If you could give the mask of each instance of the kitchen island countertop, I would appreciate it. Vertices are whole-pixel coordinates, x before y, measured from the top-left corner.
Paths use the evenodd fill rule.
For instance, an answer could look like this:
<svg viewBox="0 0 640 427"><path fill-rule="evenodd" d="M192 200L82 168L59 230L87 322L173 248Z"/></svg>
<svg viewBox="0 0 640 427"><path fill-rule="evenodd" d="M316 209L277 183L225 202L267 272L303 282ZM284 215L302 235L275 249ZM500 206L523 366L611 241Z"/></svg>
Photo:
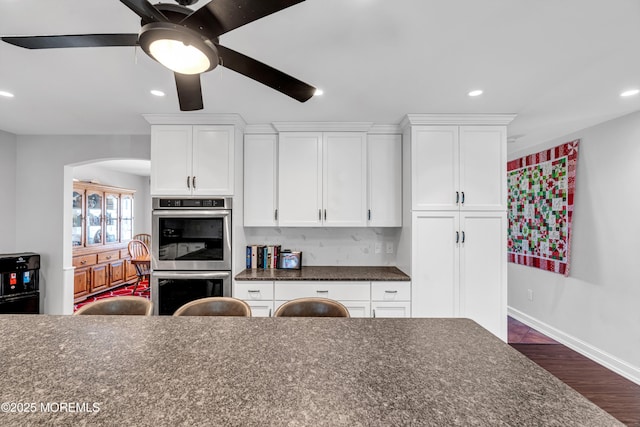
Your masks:
<svg viewBox="0 0 640 427"><path fill-rule="evenodd" d="M286 281L410 281L410 277L395 266L304 266L299 270L269 269L246 269L235 276L235 280L242 281L263 280Z"/></svg>
<svg viewBox="0 0 640 427"><path fill-rule="evenodd" d="M523 355L468 319L256 318L218 317L1 315L0 325L2 372L0 379L0 425L21 426L45 425L136 426L423 426L515 426L538 425L579 426L618 426L622 424Z"/></svg>

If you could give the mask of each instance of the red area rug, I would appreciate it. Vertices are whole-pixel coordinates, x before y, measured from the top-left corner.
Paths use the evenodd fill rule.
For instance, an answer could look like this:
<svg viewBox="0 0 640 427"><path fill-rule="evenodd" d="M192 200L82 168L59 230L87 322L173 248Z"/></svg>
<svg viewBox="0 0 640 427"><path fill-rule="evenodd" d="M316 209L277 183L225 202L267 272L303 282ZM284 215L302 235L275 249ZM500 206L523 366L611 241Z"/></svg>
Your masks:
<svg viewBox="0 0 640 427"><path fill-rule="evenodd" d="M144 297L150 300L150 293L149 282L145 280L146 281L141 281L137 288L135 293L132 292L136 284L131 284L118 288L107 291L90 297L85 300L74 305L74 312L83 306L89 303L100 299L109 298L126 295L132 295Z"/></svg>

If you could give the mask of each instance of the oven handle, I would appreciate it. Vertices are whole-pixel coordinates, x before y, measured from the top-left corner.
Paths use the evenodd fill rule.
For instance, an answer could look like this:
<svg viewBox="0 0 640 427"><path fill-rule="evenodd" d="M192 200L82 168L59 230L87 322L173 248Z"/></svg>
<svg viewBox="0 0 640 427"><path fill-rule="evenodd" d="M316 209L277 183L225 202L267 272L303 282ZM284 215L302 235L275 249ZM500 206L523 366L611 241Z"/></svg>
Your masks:
<svg viewBox="0 0 640 427"><path fill-rule="evenodd" d="M228 271L161 271L155 271L153 275L160 279L182 279L186 278L191 279L203 279L230 278L232 274Z"/></svg>
<svg viewBox="0 0 640 427"><path fill-rule="evenodd" d="M162 216L185 217L200 217L204 216L211 217L222 217L231 215L231 210L196 210L176 209L174 210L153 210L152 212L154 216Z"/></svg>

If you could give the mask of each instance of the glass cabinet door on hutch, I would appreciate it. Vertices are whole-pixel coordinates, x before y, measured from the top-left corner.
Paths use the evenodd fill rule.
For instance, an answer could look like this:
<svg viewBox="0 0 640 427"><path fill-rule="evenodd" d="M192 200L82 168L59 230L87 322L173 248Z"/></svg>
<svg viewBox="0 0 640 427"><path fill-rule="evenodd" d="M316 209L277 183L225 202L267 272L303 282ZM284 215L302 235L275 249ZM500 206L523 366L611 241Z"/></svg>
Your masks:
<svg viewBox="0 0 640 427"><path fill-rule="evenodd" d="M75 189L75 187L73 192L72 213L72 247L82 246L84 243L84 190L83 188Z"/></svg>
<svg viewBox="0 0 640 427"><path fill-rule="evenodd" d="M122 194L120 199L121 213L120 228L121 226L121 239L123 242L131 240L133 235L133 196L129 194Z"/></svg>
<svg viewBox="0 0 640 427"><path fill-rule="evenodd" d="M119 194L115 194L105 193L105 206L104 210L105 216L105 243L116 243L120 241L118 221L119 222L120 217L119 212Z"/></svg>
<svg viewBox="0 0 640 427"><path fill-rule="evenodd" d="M91 190L87 190L86 196L87 202L86 216L87 232L87 246L101 244L103 243L102 228L103 210L102 212L103 204L103 193Z"/></svg>

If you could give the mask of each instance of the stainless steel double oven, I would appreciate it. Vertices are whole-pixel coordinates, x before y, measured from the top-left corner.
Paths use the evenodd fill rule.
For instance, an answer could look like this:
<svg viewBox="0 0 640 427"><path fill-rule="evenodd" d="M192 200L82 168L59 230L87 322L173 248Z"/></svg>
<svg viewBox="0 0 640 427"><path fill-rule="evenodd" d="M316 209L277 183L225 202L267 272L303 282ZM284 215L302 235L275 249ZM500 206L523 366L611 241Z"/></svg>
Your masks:
<svg viewBox="0 0 640 427"><path fill-rule="evenodd" d="M163 198L152 198L151 297L154 304L154 314L170 315L183 304L196 299L213 296L231 296L232 238L231 234L232 198Z"/></svg>

